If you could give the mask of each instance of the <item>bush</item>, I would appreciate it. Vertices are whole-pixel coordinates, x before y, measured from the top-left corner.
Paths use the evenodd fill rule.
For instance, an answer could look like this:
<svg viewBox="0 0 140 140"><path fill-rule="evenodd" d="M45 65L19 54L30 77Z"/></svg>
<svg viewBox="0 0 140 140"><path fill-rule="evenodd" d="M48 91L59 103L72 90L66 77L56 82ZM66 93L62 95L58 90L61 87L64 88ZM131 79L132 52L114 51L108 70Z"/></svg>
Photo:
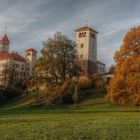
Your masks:
<svg viewBox="0 0 140 140"><path fill-rule="evenodd" d="M0 88L0 100L4 100L12 98L22 93L21 90L16 89L18 88L10 87L4 88L2 85Z"/></svg>
<svg viewBox="0 0 140 140"><path fill-rule="evenodd" d="M48 85L48 86L43 93L44 94L40 94L40 93L37 89L36 94L36 104L42 105L46 105L48 106L54 104L60 104L64 103L67 104L74 103L75 107L77 103L80 99L81 99L90 94L96 94L99 92L105 92L106 90L106 86L101 77L95 76L97 77L88 78L90 77L73 77L72 79L68 79L62 84L56 84Z"/></svg>
<svg viewBox="0 0 140 140"><path fill-rule="evenodd" d="M106 84L100 75L93 75L91 78L92 82L94 86L94 88L96 91L97 92L105 93L107 91Z"/></svg>
<svg viewBox="0 0 140 140"><path fill-rule="evenodd" d="M80 89L93 89L94 88L94 84L92 80L90 78L86 77L82 77L79 79Z"/></svg>

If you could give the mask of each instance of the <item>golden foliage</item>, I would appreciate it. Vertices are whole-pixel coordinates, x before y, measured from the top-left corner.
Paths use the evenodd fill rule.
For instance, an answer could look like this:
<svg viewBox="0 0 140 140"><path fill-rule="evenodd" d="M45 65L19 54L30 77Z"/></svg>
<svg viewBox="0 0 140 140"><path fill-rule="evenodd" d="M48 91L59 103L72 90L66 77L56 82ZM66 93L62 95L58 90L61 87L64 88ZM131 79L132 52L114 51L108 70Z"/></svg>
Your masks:
<svg viewBox="0 0 140 140"><path fill-rule="evenodd" d="M114 77L110 82L108 89L108 96L111 102L117 102L123 104L129 101L131 101L137 105L140 105L140 26L137 26L139 27L130 30L126 35L124 39L123 44L120 49L120 51L116 52L114 58L116 62L115 72L114 73Z"/></svg>
<svg viewBox="0 0 140 140"><path fill-rule="evenodd" d="M80 87L84 89L86 89L91 88L93 84L91 80L92 79L90 79L87 77L81 77L79 80Z"/></svg>

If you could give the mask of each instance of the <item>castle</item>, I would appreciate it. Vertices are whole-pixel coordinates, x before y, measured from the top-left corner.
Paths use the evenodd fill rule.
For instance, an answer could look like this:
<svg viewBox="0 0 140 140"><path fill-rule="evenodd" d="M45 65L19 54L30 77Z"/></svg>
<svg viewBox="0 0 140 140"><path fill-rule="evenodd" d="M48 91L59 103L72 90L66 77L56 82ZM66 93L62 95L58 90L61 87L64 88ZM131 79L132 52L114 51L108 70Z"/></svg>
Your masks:
<svg viewBox="0 0 140 140"><path fill-rule="evenodd" d="M35 71L33 71L36 64L37 58L37 51L32 48L27 49L25 52L25 56L22 56L17 53L18 52L9 52L9 49L10 41L7 35L5 34L0 40L0 85L3 85L4 83L4 78L5 76L3 71L5 70L7 66L9 66L9 70L13 69L13 74L15 83L18 79L30 78L29 77L33 76L34 72ZM97 33L99 33L90 27L86 26L84 27L82 27L75 30L76 32L76 48L78 55L79 58L77 63L79 64L82 70L82 74L87 75L96 73L99 74L104 74L105 72L105 64L97 60Z"/></svg>
<svg viewBox="0 0 140 140"><path fill-rule="evenodd" d="M82 69L84 75L85 73L85 75L97 73L98 74L104 74L105 72L105 64L97 60L97 33L99 33L90 27L86 26L84 27L82 27L75 30L76 32L76 47L79 59L78 63Z"/></svg>
<svg viewBox="0 0 140 140"><path fill-rule="evenodd" d="M37 51L32 48L26 50L25 53L25 57L24 57L20 55L16 52L9 52L9 49L10 41L6 33L0 40L0 85L3 85L4 83L4 78L5 76L4 71L6 68L11 69L13 70L13 74L14 80L13 82L15 82L19 79L28 78L32 76L33 74L33 70L36 63L37 57Z"/></svg>

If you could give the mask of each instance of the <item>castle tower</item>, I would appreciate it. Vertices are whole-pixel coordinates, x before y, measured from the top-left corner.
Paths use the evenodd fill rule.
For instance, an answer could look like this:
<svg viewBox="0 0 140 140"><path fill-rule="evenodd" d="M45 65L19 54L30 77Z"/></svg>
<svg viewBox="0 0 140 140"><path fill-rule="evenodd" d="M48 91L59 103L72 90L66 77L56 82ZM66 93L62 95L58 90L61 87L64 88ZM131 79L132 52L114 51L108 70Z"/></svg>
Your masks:
<svg viewBox="0 0 140 140"><path fill-rule="evenodd" d="M25 51L25 58L27 62L26 69L26 77L29 77L33 75L35 73L33 73L35 65L36 65L37 57L37 51L32 48L31 48Z"/></svg>
<svg viewBox="0 0 140 140"><path fill-rule="evenodd" d="M81 28L79 28L75 30L76 32L76 45L77 45L76 47L79 59L79 64L81 67L84 74L92 74L96 72L97 55L97 34L98 32L91 28L87 26Z"/></svg>
<svg viewBox="0 0 140 140"><path fill-rule="evenodd" d="M0 41L0 53L8 53L9 51L9 47L10 41L6 34L5 34Z"/></svg>

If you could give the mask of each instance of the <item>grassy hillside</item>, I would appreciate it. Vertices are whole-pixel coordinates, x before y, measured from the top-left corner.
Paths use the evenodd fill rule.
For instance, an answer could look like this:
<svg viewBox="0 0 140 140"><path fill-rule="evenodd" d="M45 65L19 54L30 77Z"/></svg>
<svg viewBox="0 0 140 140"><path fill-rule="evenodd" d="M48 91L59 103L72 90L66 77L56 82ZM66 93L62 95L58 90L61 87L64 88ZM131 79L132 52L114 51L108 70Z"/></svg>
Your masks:
<svg viewBox="0 0 140 140"><path fill-rule="evenodd" d="M104 94L93 94L91 95L86 96L77 104L77 108L76 109L93 110L112 110L129 109L134 109L139 110L140 108L140 107L137 107L131 104L121 105L114 104L110 104L108 100L106 99L106 95ZM6 102L5 104L1 104L0 106L0 110L19 110L32 109L34 108L30 108L31 104L33 103L35 99L33 94L27 94L29 95L23 94L25 95L22 95ZM63 110L72 109L74 108L73 104L63 104L61 105L54 105L50 108L48 109L55 109L55 110L59 109Z"/></svg>
<svg viewBox="0 0 140 140"><path fill-rule="evenodd" d="M13 99L10 99L5 102L6 103L0 104L0 110L10 110L17 109L28 108L34 100L33 94L25 94L21 95Z"/></svg>
<svg viewBox="0 0 140 140"><path fill-rule="evenodd" d="M30 108L31 101L33 103L33 95L24 95L24 96L16 98L5 104L0 106L0 140L63 140L61 139L68 140L93 140L91 139L98 140L140 140L140 109L132 106L125 105L125 106L112 105L106 100L104 95L89 95L83 100L79 103L77 108L73 108L73 105L65 105L55 106L51 108L36 108L38 107Z"/></svg>

